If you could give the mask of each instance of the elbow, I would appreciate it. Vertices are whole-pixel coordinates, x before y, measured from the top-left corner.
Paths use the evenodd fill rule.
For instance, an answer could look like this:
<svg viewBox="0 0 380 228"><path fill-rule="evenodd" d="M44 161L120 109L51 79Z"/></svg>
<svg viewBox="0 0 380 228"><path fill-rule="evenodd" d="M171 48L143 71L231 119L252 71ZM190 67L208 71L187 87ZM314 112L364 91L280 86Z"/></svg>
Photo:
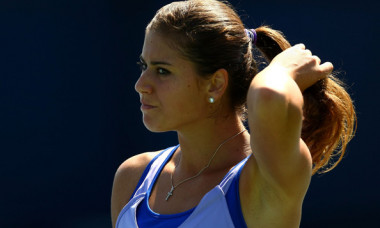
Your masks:
<svg viewBox="0 0 380 228"><path fill-rule="evenodd" d="M262 111L266 112L266 110L271 111L285 112L289 109L292 113L295 111L302 114L303 102L303 95L295 81L289 77L267 74L263 73L259 73L252 81L247 95L247 99L248 111L253 110L258 111L262 110Z"/></svg>
<svg viewBox="0 0 380 228"><path fill-rule="evenodd" d="M247 105L249 118L257 118L261 120L266 122L270 121L271 122L284 121L289 123L289 120L296 121L302 121L303 111L303 97L299 90L289 90L289 88L285 88L281 90L263 86L258 88L250 89L248 93L247 101Z"/></svg>

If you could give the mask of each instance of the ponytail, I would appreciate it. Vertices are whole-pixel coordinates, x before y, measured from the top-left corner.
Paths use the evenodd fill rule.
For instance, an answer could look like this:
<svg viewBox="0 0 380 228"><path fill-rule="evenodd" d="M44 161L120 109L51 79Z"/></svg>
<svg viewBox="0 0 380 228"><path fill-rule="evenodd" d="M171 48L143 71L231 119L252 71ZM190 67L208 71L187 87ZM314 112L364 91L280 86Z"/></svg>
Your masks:
<svg viewBox="0 0 380 228"><path fill-rule="evenodd" d="M344 88L344 84L332 74L325 79L320 81L308 88L303 92L304 102L303 112L304 118L302 125L301 137L308 147L311 153L313 162L313 175L317 172L323 173L332 170L342 159L345 153L348 142L352 139L356 126L356 116L352 100ZM291 46L282 33L266 26L262 26L254 30L257 34L256 46L269 63L274 57Z"/></svg>

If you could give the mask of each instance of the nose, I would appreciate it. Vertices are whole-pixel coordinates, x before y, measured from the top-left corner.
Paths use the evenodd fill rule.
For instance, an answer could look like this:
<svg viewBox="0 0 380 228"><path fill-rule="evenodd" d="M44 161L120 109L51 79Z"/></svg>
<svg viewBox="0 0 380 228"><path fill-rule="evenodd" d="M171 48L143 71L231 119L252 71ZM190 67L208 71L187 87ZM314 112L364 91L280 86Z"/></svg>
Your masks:
<svg viewBox="0 0 380 228"><path fill-rule="evenodd" d="M147 78L146 72L142 72L139 78L135 84L135 90L140 94L151 94L152 92L152 87Z"/></svg>

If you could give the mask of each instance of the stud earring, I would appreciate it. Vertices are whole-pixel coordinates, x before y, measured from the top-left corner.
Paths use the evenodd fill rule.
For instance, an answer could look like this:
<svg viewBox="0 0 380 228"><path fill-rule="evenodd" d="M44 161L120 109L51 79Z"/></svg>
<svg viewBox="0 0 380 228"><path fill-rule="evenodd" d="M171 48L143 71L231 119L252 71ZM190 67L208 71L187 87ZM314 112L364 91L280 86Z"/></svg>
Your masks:
<svg viewBox="0 0 380 228"><path fill-rule="evenodd" d="M209 97L208 101L210 101L208 102L212 104L216 101L215 100L213 97Z"/></svg>

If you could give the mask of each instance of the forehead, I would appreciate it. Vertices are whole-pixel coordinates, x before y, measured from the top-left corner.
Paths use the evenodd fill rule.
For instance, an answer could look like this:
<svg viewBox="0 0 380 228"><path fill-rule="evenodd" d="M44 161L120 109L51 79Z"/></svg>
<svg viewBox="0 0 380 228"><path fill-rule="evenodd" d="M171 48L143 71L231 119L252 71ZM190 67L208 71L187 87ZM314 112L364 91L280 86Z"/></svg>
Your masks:
<svg viewBox="0 0 380 228"><path fill-rule="evenodd" d="M169 43L171 41L170 38L165 37L164 35L158 32L152 31L147 31L145 36L143 48L142 50L142 54L141 54L144 59L152 61L157 60L161 61L172 62L172 63L177 61L180 59L184 60L183 56L179 53L179 51L170 46Z"/></svg>

